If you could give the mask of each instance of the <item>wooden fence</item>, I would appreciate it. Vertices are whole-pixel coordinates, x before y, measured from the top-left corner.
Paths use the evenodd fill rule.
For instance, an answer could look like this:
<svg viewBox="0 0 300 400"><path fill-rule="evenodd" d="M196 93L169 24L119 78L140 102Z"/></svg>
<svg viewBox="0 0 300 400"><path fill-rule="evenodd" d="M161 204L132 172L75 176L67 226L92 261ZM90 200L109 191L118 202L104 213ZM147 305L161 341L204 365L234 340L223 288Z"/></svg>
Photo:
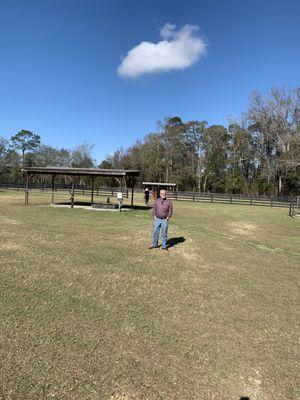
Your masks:
<svg viewBox="0 0 300 400"><path fill-rule="evenodd" d="M210 193L188 192L183 192L178 191L174 192L168 192L168 198L176 200L181 200L197 202L215 203L228 204L235 204L242 205L259 206L282 207L289 208L291 201L293 201L294 197L284 196L269 196L271 197L264 196L244 195L232 194Z"/></svg>
<svg viewBox="0 0 300 400"><path fill-rule="evenodd" d="M170 191L167 194L170 199L178 201L202 202L209 203L234 204L240 205L261 206L279 207L290 208L291 204L293 204L293 209L300 207L300 196L259 196L235 194L209 193L204 193L193 191ZM124 188L108 187L94 187L94 194L98 196L115 197L118 192L122 192L124 197L128 198L128 189ZM4 189L25 190L25 183L21 182L0 182L0 188ZM75 185L75 194L91 195L92 187L87 185ZM30 186L30 190L51 191L51 184L32 183ZM55 184L55 192L70 191L70 185L64 184ZM135 189L136 192L143 193L143 189Z"/></svg>
<svg viewBox="0 0 300 400"><path fill-rule="evenodd" d="M94 195L98 196L115 197L118 192L122 192L124 197L128 198L129 190L125 188L107 187L94 187ZM26 184L22 182L0 182L0 189L9 190L25 190ZM74 193L84 195L91 195L92 191L92 186L84 185L75 185L75 189ZM47 191L52 192L51 184L31 183L30 186L30 190ZM56 193L65 192L70 192L71 188L71 185L63 184L54 184L54 190Z"/></svg>

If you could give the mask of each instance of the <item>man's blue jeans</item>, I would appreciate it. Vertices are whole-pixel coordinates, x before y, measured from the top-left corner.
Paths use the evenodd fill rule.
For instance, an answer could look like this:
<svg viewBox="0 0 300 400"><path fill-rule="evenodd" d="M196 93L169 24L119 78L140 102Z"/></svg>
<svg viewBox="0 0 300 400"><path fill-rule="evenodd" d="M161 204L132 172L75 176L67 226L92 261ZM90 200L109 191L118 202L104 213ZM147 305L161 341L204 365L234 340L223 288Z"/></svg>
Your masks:
<svg viewBox="0 0 300 400"><path fill-rule="evenodd" d="M165 248L167 247L167 238L168 224L168 220L166 219L155 218L154 221L153 240L153 246L158 246L158 242L159 238L160 228L162 229L162 247Z"/></svg>

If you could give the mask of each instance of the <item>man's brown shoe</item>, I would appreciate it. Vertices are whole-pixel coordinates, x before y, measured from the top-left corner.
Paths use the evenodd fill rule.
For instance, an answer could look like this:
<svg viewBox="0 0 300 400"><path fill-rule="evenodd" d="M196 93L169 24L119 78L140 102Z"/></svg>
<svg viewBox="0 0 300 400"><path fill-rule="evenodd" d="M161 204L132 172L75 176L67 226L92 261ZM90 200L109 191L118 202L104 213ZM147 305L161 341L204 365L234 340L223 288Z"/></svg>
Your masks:
<svg viewBox="0 0 300 400"><path fill-rule="evenodd" d="M150 249L154 249L159 247L157 246L153 246L153 245L148 248Z"/></svg>
<svg viewBox="0 0 300 400"><path fill-rule="evenodd" d="M164 247L162 247L162 250L167 251L169 251L168 248Z"/></svg>

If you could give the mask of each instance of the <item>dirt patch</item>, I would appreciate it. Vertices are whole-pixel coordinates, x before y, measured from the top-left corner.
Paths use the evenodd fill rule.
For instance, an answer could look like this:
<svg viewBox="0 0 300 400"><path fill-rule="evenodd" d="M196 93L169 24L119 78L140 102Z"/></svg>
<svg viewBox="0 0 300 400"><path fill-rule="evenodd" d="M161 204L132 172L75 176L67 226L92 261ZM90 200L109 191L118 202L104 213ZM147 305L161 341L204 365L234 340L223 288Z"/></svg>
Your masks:
<svg viewBox="0 0 300 400"><path fill-rule="evenodd" d="M109 397L108 400L135 400L138 398L132 394L129 394L129 390L121 390L114 394Z"/></svg>
<svg viewBox="0 0 300 400"><path fill-rule="evenodd" d="M187 242L177 245L170 249L170 253L171 252L182 257L185 263L186 263L190 266L195 266L198 268L208 268L207 264L203 261L203 259L197 250L195 246L187 241Z"/></svg>
<svg viewBox="0 0 300 400"><path fill-rule="evenodd" d="M23 247L19 244L11 242L7 242L5 243L0 243L0 251L4 251L21 250L22 248Z"/></svg>
<svg viewBox="0 0 300 400"><path fill-rule="evenodd" d="M257 229L257 226L254 224L249 223L242 221L240 222L232 222L227 224L233 232L244 236L253 237Z"/></svg>
<svg viewBox="0 0 300 400"><path fill-rule="evenodd" d="M259 371L255 370L255 375L251 377L251 376L244 382L244 386L243 390L251 400L262 400L266 399L262 392L261 384L262 384L260 376Z"/></svg>
<svg viewBox="0 0 300 400"><path fill-rule="evenodd" d="M109 397L109 400L129 400L131 399L127 394L121 393L123 394L116 394Z"/></svg>
<svg viewBox="0 0 300 400"><path fill-rule="evenodd" d="M12 219L1 216L0 217L0 223L4 224L13 225L19 225L20 223L19 221Z"/></svg>
<svg viewBox="0 0 300 400"><path fill-rule="evenodd" d="M175 252L179 254L188 262L189 262L193 263L198 261L198 256L189 249L180 249Z"/></svg>
<svg viewBox="0 0 300 400"><path fill-rule="evenodd" d="M187 237L189 238L184 237L184 241L175 244L170 246L169 251L177 256L181 256L184 261L190 265L197 265L197 267L205 267L202 258L199 254L199 250L194 243L192 237ZM173 237L180 238L185 235L174 226L171 226L171 235L169 231L168 237L169 239Z"/></svg>

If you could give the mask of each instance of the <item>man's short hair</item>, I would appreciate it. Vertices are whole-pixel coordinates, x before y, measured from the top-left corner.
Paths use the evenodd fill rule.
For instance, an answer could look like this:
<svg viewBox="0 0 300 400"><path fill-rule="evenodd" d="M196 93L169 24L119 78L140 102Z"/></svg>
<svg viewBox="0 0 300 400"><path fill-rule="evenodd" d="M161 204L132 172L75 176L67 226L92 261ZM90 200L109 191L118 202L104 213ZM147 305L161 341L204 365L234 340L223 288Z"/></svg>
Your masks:
<svg viewBox="0 0 300 400"><path fill-rule="evenodd" d="M160 189L160 193L162 191L168 192L167 191L166 189Z"/></svg>

